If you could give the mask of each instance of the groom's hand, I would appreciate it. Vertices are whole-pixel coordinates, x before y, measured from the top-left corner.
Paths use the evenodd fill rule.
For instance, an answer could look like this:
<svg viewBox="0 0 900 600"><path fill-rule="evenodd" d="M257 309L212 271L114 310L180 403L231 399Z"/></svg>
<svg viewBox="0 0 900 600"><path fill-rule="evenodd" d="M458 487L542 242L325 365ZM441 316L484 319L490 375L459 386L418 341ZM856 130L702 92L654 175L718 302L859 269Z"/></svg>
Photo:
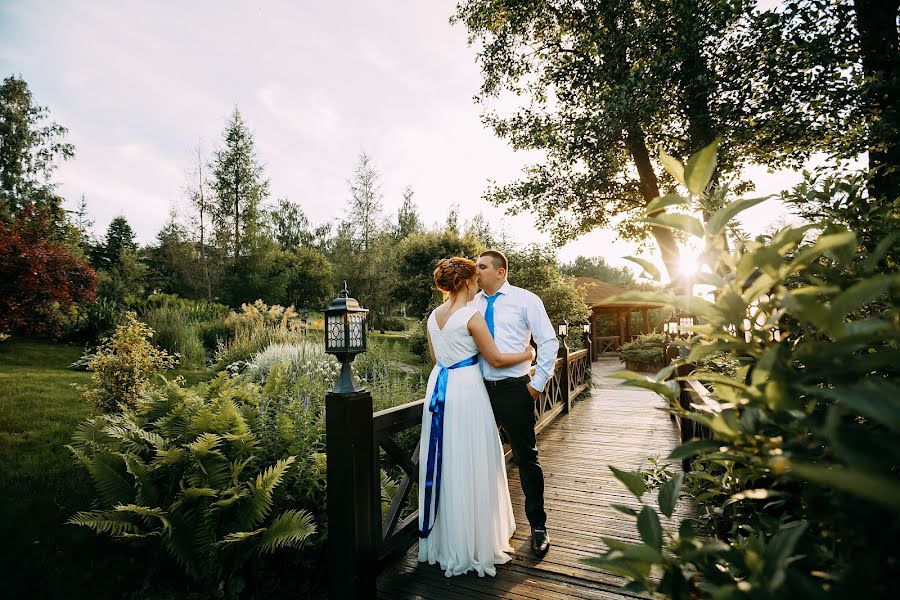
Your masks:
<svg viewBox="0 0 900 600"><path fill-rule="evenodd" d="M541 392L532 387L529 382L529 384L526 384L526 388L529 394L532 396L533 400L537 400L540 396Z"/></svg>

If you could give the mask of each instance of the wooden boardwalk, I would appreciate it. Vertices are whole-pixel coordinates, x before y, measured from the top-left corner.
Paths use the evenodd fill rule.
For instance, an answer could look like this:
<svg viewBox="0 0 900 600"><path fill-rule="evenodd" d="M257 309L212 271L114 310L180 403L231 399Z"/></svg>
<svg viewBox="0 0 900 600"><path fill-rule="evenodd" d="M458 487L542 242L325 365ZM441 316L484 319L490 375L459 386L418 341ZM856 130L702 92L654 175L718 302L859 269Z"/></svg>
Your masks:
<svg viewBox="0 0 900 600"><path fill-rule="evenodd" d="M524 501L516 467L509 470L510 489L518 528L511 543L515 551L511 562L498 567L496 577L480 577L471 573L451 578L445 577L438 565L418 564L416 545L400 560L382 573L378 581L378 597L391 600L498 598L525 600L578 598L595 600L638 598L643 596L618 589L626 582L623 578L580 563L578 559L597 555L605 550L601 536L640 544L635 521L609 507L612 502L639 507L633 496L612 476L608 464L627 471L646 466L646 458L656 455L664 457L679 443L678 431L668 415L656 409L662 406L662 401L651 391L618 386L618 381L604 376L624 367L616 358L602 358L593 364L594 381L590 396L577 402L569 414L563 415L538 436L540 458L545 476L545 502L552 547L543 559L536 557L530 547L530 530L524 512ZM645 499L655 505L655 492Z"/></svg>

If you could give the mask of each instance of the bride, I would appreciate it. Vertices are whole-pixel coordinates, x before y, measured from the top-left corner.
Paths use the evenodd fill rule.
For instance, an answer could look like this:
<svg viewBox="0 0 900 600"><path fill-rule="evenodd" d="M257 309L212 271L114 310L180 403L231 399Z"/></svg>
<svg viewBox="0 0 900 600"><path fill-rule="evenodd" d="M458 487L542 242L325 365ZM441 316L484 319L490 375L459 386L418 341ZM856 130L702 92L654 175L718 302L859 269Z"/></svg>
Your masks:
<svg viewBox="0 0 900 600"><path fill-rule="evenodd" d="M419 463L419 561L440 564L447 577L475 570L479 576L496 574L496 565L508 562L509 542L516 528L508 487L501 445L489 399L478 364L482 359L497 368L534 360L533 349L517 353L499 353L481 312L467 306L478 290L475 263L468 258L440 259L433 274L437 287L445 293L446 301L428 317L427 334L432 358L435 362L427 387L427 409L423 411Z"/></svg>

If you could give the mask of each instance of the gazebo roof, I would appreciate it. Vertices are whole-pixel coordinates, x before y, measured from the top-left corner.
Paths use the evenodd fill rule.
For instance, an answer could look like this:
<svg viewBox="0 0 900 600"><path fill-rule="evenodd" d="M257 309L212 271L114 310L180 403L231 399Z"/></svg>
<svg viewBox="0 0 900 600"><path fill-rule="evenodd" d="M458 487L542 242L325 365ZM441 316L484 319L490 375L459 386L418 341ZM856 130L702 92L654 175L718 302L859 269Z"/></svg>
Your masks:
<svg viewBox="0 0 900 600"><path fill-rule="evenodd" d="M608 309L628 309L659 308L665 305L653 302L618 302L608 303L607 300L615 296L626 293L628 290L619 286L591 277L575 277L576 285L580 287L587 286L584 294L586 304L597 310Z"/></svg>

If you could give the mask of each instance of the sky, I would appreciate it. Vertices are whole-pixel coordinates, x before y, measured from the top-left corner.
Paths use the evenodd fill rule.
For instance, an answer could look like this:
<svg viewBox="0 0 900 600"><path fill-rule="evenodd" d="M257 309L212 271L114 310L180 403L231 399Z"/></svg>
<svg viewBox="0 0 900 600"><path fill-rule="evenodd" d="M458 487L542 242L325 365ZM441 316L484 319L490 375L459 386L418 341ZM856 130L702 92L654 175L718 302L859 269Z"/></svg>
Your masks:
<svg viewBox="0 0 900 600"><path fill-rule="evenodd" d="M382 175L385 213L397 213L405 187L411 186L425 224L444 223L451 205L458 204L462 222L479 213L521 245L548 242L529 214L510 217L481 198L490 181L501 183L517 180L523 166L540 158L535 152L515 152L480 122L482 108L472 100L481 83L481 74L464 26L449 24L455 0L344 1L340 2L205 0L182 1L0 0L0 76L22 75L37 102L49 108L52 119L68 128L76 158L60 165L54 177L70 208L83 194L98 233L116 216L125 215L142 243L152 243L173 205L184 205L184 187L198 144L207 157L218 144L229 114L236 105L254 133L259 157L269 178L272 198L286 197L299 204L314 224L344 218L349 179L361 152L369 154ZM569 262L578 255L601 256L615 266L630 264L621 257L635 253L656 260L655 252L616 239L612 231L594 231L560 248L559 257ZM744 214L745 228L755 234L789 218L780 204L770 201ZM747 173L757 183L757 195L777 192L801 181L799 173L769 173L761 167Z"/></svg>

